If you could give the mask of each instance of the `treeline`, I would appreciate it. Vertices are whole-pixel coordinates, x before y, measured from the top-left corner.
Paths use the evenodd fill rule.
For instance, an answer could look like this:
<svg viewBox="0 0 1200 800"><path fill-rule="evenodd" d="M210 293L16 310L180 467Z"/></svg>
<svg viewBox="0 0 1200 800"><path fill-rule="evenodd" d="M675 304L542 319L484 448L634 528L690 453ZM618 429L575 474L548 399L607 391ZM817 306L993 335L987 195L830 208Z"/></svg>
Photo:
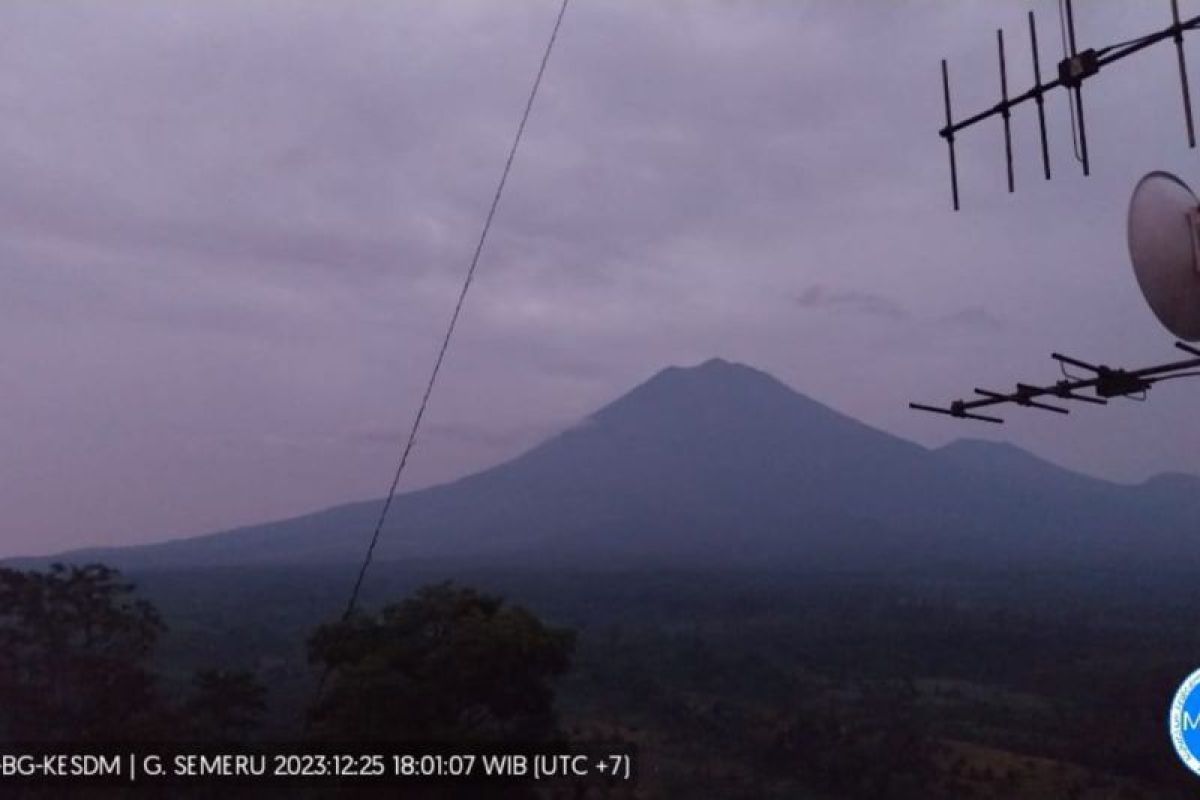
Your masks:
<svg viewBox="0 0 1200 800"><path fill-rule="evenodd" d="M909 798L1106 797L1163 798L1192 796L1195 778L1174 757L1163 720L1174 687L1200 663L1200 641L1190 623L1198 593L1186 576L1026 573L853 575L749 572L502 570L440 564L381 572L366 601L378 611L323 625L315 623L345 587L345 571L291 573L238 570L137 576L172 628L118 574L98 566L0 575L0 737L111 736L142 729L155 738L209 741L260 737L295 738L509 740L562 736L579 741L609 736L638 744L641 767L637 796ZM453 573L480 590L435 581ZM547 625L525 607L570 629ZM329 671L319 696L314 685Z"/></svg>
<svg viewBox="0 0 1200 800"><path fill-rule="evenodd" d="M575 642L572 631L548 626L526 610L470 588L442 583L429 585L373 614L361 612L317 627L306 639L307 655L316 683L302 730L293 731L293 738L365 741L480 742L516 738L527 743L548 740L559 734L553 682L569 669ZM99 564L76 566L57 564L42 572L0 568L0 740L12 742L246 742L254 737L268 709L270 692L255 672L218 666L196 670L184 691L169 691L154 668L154 653L167 627L159 612L115 570Z"/></svg>

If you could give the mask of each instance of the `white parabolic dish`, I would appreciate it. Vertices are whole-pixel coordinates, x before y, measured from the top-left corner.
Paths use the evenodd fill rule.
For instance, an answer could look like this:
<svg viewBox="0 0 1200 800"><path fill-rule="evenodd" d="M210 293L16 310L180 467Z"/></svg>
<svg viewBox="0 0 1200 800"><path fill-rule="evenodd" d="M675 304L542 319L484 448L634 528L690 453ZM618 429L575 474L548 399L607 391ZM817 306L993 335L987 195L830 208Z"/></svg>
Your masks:
<svg viewBox="0 0 1200 800"><path fill-rule="evenodd" d="M1178 338L1190 341L1200 340L1200 259L1197 224L1200 220L1200 201L1182 180L1166 172L1156 171L1144 176L1134 190L1128 213L1128 242L1131 260L1138 283L1148 304L1161 323Z"/></svg>

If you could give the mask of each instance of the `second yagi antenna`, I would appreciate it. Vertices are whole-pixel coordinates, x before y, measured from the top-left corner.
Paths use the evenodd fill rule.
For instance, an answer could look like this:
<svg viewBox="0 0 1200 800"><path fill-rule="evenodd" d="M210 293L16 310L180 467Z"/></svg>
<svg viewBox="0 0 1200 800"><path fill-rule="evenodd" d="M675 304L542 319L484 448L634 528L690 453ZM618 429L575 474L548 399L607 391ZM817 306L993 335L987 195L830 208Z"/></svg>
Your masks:
<svg viewBox="0 0 1200 800"><path fill-rule="evenodd" d="M1045 122L1044 95L1054 89L1065 88L1070 94L1073 146L1085 176L1090 173L1082 89L1084 82L1102 68L1167 39L1175 42L1188 144L1194 149L1196 141L1183 41L1185 33L1200 28L1200 15L1181 21L1177 0L1171 0L1172 24L1138 38L1102 47L1077 50L1072 0L1059 0L1064 44L1064 58L1058 63L1057 78L1043 83L1042 78L1035 16L1031 10L1028 14L1028 28L1035 85L1019 94L1009 98L1005 46L1003 30L997 30L997 39L1000 81L1000 100L994 106L958 121L953 118L948 62L943 58L941 65L946 125L937 132L947 143L949 156L952 200L954 209L959 210L959 188L955 141L958 133L985 120L999 116L1003 122L1008 191L1015 191L1012 139L1010 123L1012 109L1030 101L1036 104L1044 178L1049 179L1051 175L1048 139Z"/></svg>

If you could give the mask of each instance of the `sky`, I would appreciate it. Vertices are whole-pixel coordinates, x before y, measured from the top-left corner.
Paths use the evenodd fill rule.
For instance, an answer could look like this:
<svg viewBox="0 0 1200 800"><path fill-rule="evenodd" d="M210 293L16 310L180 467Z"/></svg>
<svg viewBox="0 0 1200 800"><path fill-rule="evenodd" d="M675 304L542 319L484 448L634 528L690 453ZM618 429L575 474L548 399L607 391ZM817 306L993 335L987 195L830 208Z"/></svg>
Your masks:
<svg viewBox="0 0 1200 800"><path fill-rule="evenodd" d="M1175 358L1171 337L1145 308L1128 262L1124 214L1139 176L1163 168L1198 184L1197 151L1187 150L1173 48L1163 44L1102 71L1085 89L1091 178L1074 162L1065 93L1047 99L1054 180L1043 181L1032 104L1013 114L1017 193L1006 193L1000 120L962 134L958 149L963 211L951 212L938 60L949 58L956 114L977 112L998 99L995 29L1005 28L1013 93L1032 81L1024 11L1037 11L1044 74L1061 55L1055 2L638 1L572 0L403 488L442 482L505 460L577 421L662 368L722 357L761 367L800 391L872 425L932 447L965 436L999 438L1070 468L1129 483L1166 471L1200 473L1199 386L1180 381L1154 389L1149 402L1080 408L1069 417L1013 410L1002 428L910 412L908 400L945 401L972 389L1057 378L1050 351L1133 367ZM439 344L559 2L216 0L93 2L6 0L0 13L0 556L159 540L284 517L383 494ZM1168 24L1169 2L1078 4L1080 47L1111 44Z"/></svg>

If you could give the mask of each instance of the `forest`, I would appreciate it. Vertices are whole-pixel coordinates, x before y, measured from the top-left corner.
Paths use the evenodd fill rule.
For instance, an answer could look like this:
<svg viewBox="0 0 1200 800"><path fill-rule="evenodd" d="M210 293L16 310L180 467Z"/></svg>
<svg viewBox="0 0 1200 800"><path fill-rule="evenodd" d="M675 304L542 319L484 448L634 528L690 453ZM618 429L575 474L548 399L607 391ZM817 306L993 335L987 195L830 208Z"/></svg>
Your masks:
<svg viewBox="0 0 1200 800"><path fill-rule="evenodd" d="M1193 624L1196 592L1186 573L927 570L905 574L667 569L528 570L464 563L387 564L368 585L363 612L348 623L335 619L350 573L338 568L217 569L120 575L97 567L60 570L57 581L104 587L121 611L86 635L119 649L118 660L78 666L100 672L144 713L121 716L98 690L59 722L100 739L165 731L194 740L294 741L352 731L357 738L390 741L572 740L626 742L637 747L638 779L633 796L788 797L1183 797L1191 788L1165 733L1166 710L1175 687L1200 661L1200 639ZM16 661L38 658L35 644L22 640L21 619L3 617L3 719L8 740L63 737L51 709L15 702L46 699L27 682L48 672ZM29 595L34 574L7 570L3 591ZM432 625L459 632L433 648L412 635ZM381 662L423 682L396 682L377 666ZM316 705L313 691L325 668L334 676ZM518 684L494 677L522 675Z"/></svg>

